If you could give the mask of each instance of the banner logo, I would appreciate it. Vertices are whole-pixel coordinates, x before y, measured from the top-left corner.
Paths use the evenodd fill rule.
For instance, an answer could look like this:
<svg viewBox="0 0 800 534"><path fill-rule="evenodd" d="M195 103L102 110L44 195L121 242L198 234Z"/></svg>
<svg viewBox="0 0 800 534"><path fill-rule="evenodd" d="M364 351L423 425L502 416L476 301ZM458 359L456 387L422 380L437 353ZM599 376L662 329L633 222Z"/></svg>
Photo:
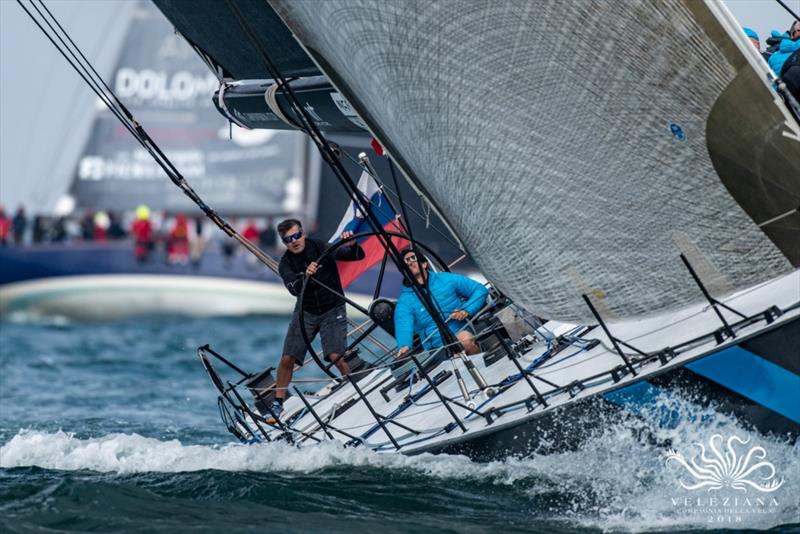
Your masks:
<svg viewBox="0 0 800 534"><path fill-rule="evenodd" d="M666 465L674 462L680 465L691 478L687 480L679 479L680 486L688 490L697 490L705 488L710 491L728 488L745 492L750 489L765 493L774 492L784 484L784 478L778 478L773 463L766 461L767 453L763 447L755 446L749 448L743 447L750 442L749 436L744 440L735 435L728 438L723 447L723 436L715 433L708 441L708 448L700 442L694 444L699 450L699 458L697 453L688 460L680 453L670 449L666 456Z"/></svg>

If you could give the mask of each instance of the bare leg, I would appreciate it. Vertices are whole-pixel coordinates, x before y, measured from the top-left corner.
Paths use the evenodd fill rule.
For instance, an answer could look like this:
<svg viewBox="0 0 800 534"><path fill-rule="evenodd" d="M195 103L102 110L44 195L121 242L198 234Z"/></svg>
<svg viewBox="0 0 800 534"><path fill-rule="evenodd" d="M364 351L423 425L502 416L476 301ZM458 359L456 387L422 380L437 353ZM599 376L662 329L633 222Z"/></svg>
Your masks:
<svg viewBox="0 0 800 534"><path fill-rule="evenodd" d="M328 358L337 368L342 376L346 376L350 373L349 366L345 360L340 354L336 353L331 353Z"/></svg>
<svg viewBox="0 0 800 534"><path fill-rule="evenodd" d="M287 354L284 354L281 359L278 366L276 382L276 399L284 399L287 395L287 387L291 380L295 363L295 359L291 356Z"/></svg>
<svg viewBox="0 0 800 534"><path fill-rule="evenodd" d="M475 341L474 335L472 333L465 330L461 330L456 335L464 350L467 355L477 354L480 350Z"/></svg>

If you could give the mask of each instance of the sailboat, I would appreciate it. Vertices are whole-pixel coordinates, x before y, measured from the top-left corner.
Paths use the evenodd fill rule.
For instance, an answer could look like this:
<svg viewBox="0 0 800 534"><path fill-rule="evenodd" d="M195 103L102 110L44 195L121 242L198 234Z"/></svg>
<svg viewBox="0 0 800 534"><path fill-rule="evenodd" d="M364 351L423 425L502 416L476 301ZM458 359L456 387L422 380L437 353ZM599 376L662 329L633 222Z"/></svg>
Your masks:
<svg viewBox="0 0 800 534"><path fill-rule="evenodd" d="M747 41L735 20L719 0L608 3L439 1L406 3L371 0L208 2L154 0L158 7L220 80L216 98L226 116L245 125L284 123L309 135L347 189L354 189L324 131L334 123L365 128L479 267L490 287L490 299L472 322L481 351L472 357L451 346L398 358L392 347L392 304L376 291L365 322L353 327L347 354L351 375L335 378L306 337L313 360L332 376L294 384L279 418L269 408L275 389L271 369L248 373L212 346L199 347L198 356L218 392L218 407L227 429L244 442L283 440L302 446L332 440L382 453L460 452L481 459L573 445L609 420L633 417L668 425L658 410L670 397L680 397L734 416L749 428L795 442L800 432L800 212L800 129L798 107ZM402 272L402 259L380 227L367 232L385 238L387 257ZM586 20L605 31L577 36L565 28ZM446 270L448 265L416 242L434 269ZM310 392L299 387L319 382L321 387ZM370 219L370 205L361 203L365 218Z"/></svg>
<svg viewBox="0 0 800 534"><path fill-rule="evenodd" d="M318 212L322 163L303 136L295 131L268 129L253 130L221 117L210 97L218 87L217 78L180 38L151 2L139 2L119 8L117 16L127 22L110 79L116 95L151 129L161 145L209 201L229 217L237 217L241 225L253 217L263 226L290 215L301 216L311 229L327 214ZM224 235L207 222L195 231L199 217L190 217L189 226L193 239L191 256L184 261L169 261L166 245L159 242L145 262L135 256L132 239L39 241L22 247L0 247L0 316L57 316L90 320L116 318L155 313L201 315L290 314L295 300L285 292L280 278L236 250L223 248ZM89 212L114 213L124 229L130 230L130 221L122 221L124 214L132 214L140 204L149 208L151 220L161 216L160 231L164 243L175 215L197 213L194 204L163 178L160 169L117 122L111 111L98 99L92 126L74 163L71 184L65 186L63 199L75 220Z"/></svg>

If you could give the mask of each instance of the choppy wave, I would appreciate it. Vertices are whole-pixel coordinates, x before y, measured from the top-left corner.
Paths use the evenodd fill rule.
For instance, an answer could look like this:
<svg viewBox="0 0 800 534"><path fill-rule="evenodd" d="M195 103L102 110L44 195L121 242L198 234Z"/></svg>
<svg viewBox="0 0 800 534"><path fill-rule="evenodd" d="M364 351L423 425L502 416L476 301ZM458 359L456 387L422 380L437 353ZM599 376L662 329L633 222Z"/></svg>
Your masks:
<svg viewBox="0 0 800 534"><path fill-rule="evenodd" d="M645 438L627 425L612 425L576 450L483 463L471 461L466 456L425 454L411 457L347 448L332 442L301 448L275 443L252 445L233 444L214 446L183 444L177 440L164 441L133 434L112 434L83 440L62 431L51 433L28 430L21 431L0 448L0 468L32 466L53 470L126 474L147 473L181 473L203 471L242 472L323 476L331 471L368 472L375 482L400 476L423 477L438 485L491 485L503 487L527 500L535 514L585 527L618 530L697 528L765 528L796 523L800 520L800 483L800 446L750 433L725 416L687 405L680 408L693 410L693 418L673 427L659 429ZM678 484L679 473L665 462L665 442L690 454L692 444L706 441L714 433L752 438L750 444L763 446L772 462L786 482L774 496L779 502L765 513L747 515L737 524L713 523L713 514L692 511L674 503L674 499L710 497L710 492L686 492Z"/></svg>
<svg viewBox="0 0 800 534"><path fill-rule="evenodd" d="M366 450L346 448L337 442L329 442L301 449L287 444L273 442L253 445L229 444L221 446L183 445L179 440L164 441L135 434L112 434L96 438L81 439L62 431L56 433L22 430L0 449L0 468L31 466L60 470L88 470L100 472L114 472L122 474L153 472L175 473L205 470L308 473L322 469L341 465L389 467L406 467L420 460L397 455L379 455ZM448 457L460 462L470 463L466 457Z"/></svg>
<svg viewBox="0 0 800 534"><path fill-rule="evenodd" d="M142 320L100 325L51 325L3 323L2 408L0 412L0 531L35 531L44 529L180 531L196 527L209 531L263 531L267 522L273 531L380 532L502 531L585 532L599 529L629 531L722 528L735 529L800 526L800 447L750 432L725 415L677 397L662 397L655 407L630 419L610 411L600 432L573 450L477 463L463 456L378 454L328 443L297 449L285 444L242 445L225 443L229 438L214 412L214 396L193 352L198 343L224 346L246 370L268 365L267 354L279 354L286 324L278 320ZM739 523L709 522L709 514L690 514L698 506L674 505L672 498L709 497L710 491L685 491L677 480L689 476L673 463L667 465L665 456L670 447L690 457L695 442L706 442L714 434L752 439L746 447L763 446L784 484L772 494L780 504L764 514L747 516ZM584 428L584 421L572 419L559 422Z"/></svg>

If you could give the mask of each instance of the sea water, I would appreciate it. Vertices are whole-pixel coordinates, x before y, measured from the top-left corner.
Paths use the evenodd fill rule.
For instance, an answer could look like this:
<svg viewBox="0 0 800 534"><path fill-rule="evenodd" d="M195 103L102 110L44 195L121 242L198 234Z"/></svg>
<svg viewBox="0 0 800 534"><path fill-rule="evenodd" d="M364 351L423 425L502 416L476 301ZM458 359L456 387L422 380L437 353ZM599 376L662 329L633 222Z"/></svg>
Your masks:
<svg viewBox="0 0 800 534"><path fill-rule="evenodd" d="M242 445L233 441L218 418L215 393L196 356L196 348L207 342L250 372L277 363L287 319L263 317L202 319L157 317L81 325L61 319L33 320L24 317L0 322L0 530L19 532L47 531L368 532L535 532L658 531L759 528L800 529L800 448L783 440L755 434L727 416L686 399L663 399L681 416L672 427L657 429L644 418L639 429L610 419L608 427L575 450L482 463L458 455L382 455L329 442L301 449L282 444ZM761 447L781 487L771 492L724 489L686 490L679 482L692 483L691 475L666 457L674 449L688 458L715 435L749 440L738 451ZM766 478L768 469L756 473Z"/></svg>

